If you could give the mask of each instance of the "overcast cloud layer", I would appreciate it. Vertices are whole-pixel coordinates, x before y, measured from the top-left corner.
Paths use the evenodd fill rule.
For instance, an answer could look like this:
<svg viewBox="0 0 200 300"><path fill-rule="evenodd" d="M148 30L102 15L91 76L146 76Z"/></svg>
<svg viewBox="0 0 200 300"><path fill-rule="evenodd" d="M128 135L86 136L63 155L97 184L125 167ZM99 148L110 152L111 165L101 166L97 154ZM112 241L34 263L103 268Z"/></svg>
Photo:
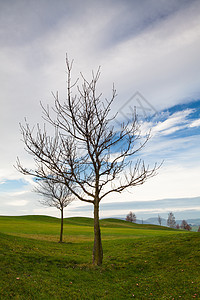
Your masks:
<svg viewBox="0 0 200 300"><path fill-rule="evenodd" d="M132 201L157 200L167 198L199 197L200 152L199 139L200 118L199 111L200 87L200 1L187 0L109 1L79 1L50 0L36 1L14 0L6 1L0 0L0 59L1 63L0 74L0 102L1 106L0 115L0 214L33 214L40 213L57 215L57 212L41 207L37 202L38 196L31 192L31 178L25 178L12 167L18 155L26 165L31 165L31 159L25 154L20 137L19 124L26 116L32 125L41 121L41 111L39 103L42 99L44 104L53 102L51 91L59 91L61 98L65 99L66 80L65 65L65 55L67 51L69 56L75 59L74 67L75 77L81 71L88 76L101 65L100 89L105 97L110 97L113 81L118 93L112 112L123 109L124 113L118 117L122 119L127 117L127 109L130 104L123 108L125 103L138 91L146 100L145 105L157 112L157 119L153 118L143 123L143 131L152 127L153 138L141 155L150 162L166 160L158 175L143 186L135 189L132 194L127 193L108 198L108 202L127 200ZM186 105L170 111L171 107L179 104ZM83 204L75 201L71 206L76 207ZM190 107L186 107L190 103L197 103Z"/></svg>

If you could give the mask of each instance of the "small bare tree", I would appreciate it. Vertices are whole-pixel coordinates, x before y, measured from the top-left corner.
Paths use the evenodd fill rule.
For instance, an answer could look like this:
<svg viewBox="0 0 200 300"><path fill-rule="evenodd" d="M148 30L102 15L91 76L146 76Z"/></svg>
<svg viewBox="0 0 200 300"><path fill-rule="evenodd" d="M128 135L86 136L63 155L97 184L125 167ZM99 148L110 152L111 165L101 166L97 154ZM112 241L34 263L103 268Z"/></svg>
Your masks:
<svg viewBox="0 0 200 300"><path fill-rule="evenodd" d="M51 179L45 178L47 179L38 179L37 182L37 187L34 188L35 192L39 193L43 198L40 202L42 205L50 207L55 207L60 210L61 216L60 238L59 242L62 243L63 241L63 228L64 208L67 207L74 199L73 194L65 184L58 182L54 182L51 177Z"/></svg>
<svg viewBox="0 0 200 300"><path fill-rule="evenodd" d="M176 223L174 214L171 212L168 214L167 225L171 228L176 228Z"/></svg>
<svg viewBox="0 0 200 300"><path fill-rule="evenodd" d="M162 221L162 219L160 215L158 215L158 222L161 227Z"/></svg>
<svg viewBox="0 0 200 300"><path fill-rule="evenodd" d="M188 224L186 220L182 220L180 227L182 229L186 229L187 224Z"/></svg>
<svg viewBox="0 0 200 300"><path fill-rule="evenodd" d="M116 91L113 86L112 95L110 100L101 101L101 94L97 94L97 84L100 74L99 68L96 74L92 73L92 79L88 82L81 74L82 82L81 86L77 86L77 80L73 84L71 79L72 63L66 58L67 74L67 100L63 103L60 102L58 93L54 95L54 105L53 110L42 106L44 118L54 129L54 135L48 135L46 128L42 129L39 125L33 130L27 122L21 126L22 135L25 146L28 152L33 156L36 166L34 170L23 167L18 158L17 167L20 172L40 178L46 178L47 174L56 174L59 179L58 182L66 185L69 189L79 200L94 204L94 234L93 263L96 265L102 265L103 253L99 220L99 205L101 201L112 193L116 192L120 193L126 189L142 184L147 180L156 174L158 167L156 163L152 169L136 156L135 160L131 159L145 146L150 137L149 132L145 137L141 136L136 114L133 115L132 119L124 123L114 122L117 116L110 117L111 106L116 96ZM73 184L74 188L69 185L70 180ZM75 93L72 91L77 88Z"/></svg>
<svg viewBox="0 0 200 300"><path fill-rule="evenodd" d="M130 211L128 215L126 217L126 221L136 223L136 215Z"/></svg>
<svg viewBox="0 0 200 300"><path fill-rule="evenodd" d="M191 226L188 224L186 220L182 220L182 222L180 228L186 230L190 231L191 230Z"/></svg>
<svg viewBox="0 0 200 300"><path fill-rule="evenodd" d="M192 228L188 223L185 228L186 230L191 231Z"/></svg>

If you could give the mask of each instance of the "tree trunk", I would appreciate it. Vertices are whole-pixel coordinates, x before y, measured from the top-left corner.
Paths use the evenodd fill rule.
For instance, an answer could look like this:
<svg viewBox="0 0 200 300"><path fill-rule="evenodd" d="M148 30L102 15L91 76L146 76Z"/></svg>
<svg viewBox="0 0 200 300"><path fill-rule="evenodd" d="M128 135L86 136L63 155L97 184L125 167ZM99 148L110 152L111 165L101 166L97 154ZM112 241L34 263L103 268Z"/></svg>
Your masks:
<svg viewBox="0 0 200 300"><path fill-rule="evenodd" d="M61 208L61 223L60 236L60 241L58 242L62 243L63 241L63 208Z"/></svg>
<svg viewBox="0 0 200 300"><path fill-rule="evenodd" d="M101 234L99 220L99 203L95 203L94 206L94 239L93 256L93 264L96 265L102 265L103 257L103 251L101 239Z"/></svg>

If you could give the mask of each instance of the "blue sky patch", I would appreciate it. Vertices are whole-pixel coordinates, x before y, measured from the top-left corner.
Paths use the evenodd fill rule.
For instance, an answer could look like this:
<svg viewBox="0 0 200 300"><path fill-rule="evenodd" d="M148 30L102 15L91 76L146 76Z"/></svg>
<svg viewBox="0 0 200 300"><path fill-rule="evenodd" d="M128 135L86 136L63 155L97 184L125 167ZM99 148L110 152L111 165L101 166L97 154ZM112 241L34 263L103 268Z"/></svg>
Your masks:
<svg viewBox="0 0 200 300"><path fill-rule="evenodd" d="M0 192L4 192L13 191L21 189L27 185L28 185L28 183L20 179L21 180L6 180L0 184Z"/></svg>
<svg viewBox="0 0 200 300"><path fill-rule="evenodd" d="M176 105L169 108L160 112L150 120L157 132L169 138L181 138L189 136L198 135L200 134L200 100L196 101L193 101L189 103L185 104Z"/></svg>

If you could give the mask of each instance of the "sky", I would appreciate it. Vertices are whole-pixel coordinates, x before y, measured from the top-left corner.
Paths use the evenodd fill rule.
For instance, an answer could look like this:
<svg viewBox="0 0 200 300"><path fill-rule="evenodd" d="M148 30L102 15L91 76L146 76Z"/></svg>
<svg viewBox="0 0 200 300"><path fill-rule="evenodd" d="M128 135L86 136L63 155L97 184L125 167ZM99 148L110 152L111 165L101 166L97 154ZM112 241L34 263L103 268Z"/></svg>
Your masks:
<svg viewBox="0 0 200 300"><path fill-rule="evenodd" d="M21 138L19 124L26 117L30 124L42 123L40 101L44 104L53 105L52 92L59 91L60 98L66 100L66 80L65 57L67 52L70 59L74 59L74 79L82 72L87 78L91 78L91 72L101 66L101 75L98 88L103 94L103 99L111 96L113 82L117 91L117 97L113 105L113 112L118 112L117 121L126 121L132 109L136 107L142 121L141 129L144 133L151 129L152 138L141 153L141 158L151 165L164 161L157 175L144 184L121 194L113 194L106 198L101 205L100 217L125 217L130 210L136 213L137 218L146 218L159 215L166 217L169 211L173 211L180 218L200 218L200 62L199 58L200 48L200 0L107 0L97 1L40 0L0 0L0 107L0 215L19 215L42 214L59 217L59 211L53 208L43 207L39 202L40 196L33 192L34 179L22 175L14 167L18 155L25 166L33 166L32 158L26 154ZM76 200L65 211L65 216L93 216L92 206Z"/></svg>

